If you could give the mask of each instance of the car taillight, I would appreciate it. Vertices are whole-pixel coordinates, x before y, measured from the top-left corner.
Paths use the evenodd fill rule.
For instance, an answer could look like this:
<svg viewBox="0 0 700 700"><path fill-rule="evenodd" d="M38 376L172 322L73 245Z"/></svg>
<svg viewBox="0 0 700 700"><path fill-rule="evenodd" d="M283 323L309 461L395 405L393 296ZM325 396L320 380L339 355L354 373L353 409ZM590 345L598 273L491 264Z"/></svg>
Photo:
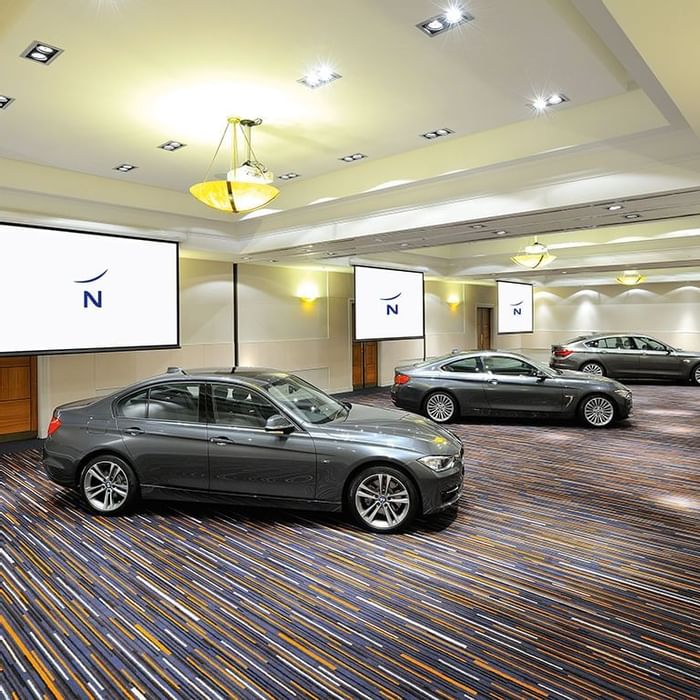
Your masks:
<svg viewBox="0 0 700 700"><path fill-rule="evenodd" d="M405 384L410 380L410 376L400 373L396 373L394 377L394 383L397 384L402 385L400 384Z"/></svg>
<svg viewBox="0 0 700 700"><path fill-rule="evenodd" d="M62 423L59 417L53 416L48 426L47 433L47 437L50 437L61 427Z"/></svg>
<svg viewBox="0 0 700 700"><path fill-rule="evenodd" d="M554 351L553 354L555 357L564 358L568 357L569 355L574 354L575 351L567 349L560 349Z"/></svg>

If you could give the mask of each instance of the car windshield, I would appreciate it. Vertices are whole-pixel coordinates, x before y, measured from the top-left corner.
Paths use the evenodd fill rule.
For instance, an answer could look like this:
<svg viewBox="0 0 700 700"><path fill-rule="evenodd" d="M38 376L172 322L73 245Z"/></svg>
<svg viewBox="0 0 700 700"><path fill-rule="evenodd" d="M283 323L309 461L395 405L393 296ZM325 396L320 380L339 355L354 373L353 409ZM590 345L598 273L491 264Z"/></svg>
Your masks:
<svg viewBox="0 0 700 700"><path fill-rule="evenodd" d="M328 422L345 415L348 411L345 405L303 380L295 376L288 375L274 378L267 387L268 394L295 416L302 421L318 424Z"/></svg>

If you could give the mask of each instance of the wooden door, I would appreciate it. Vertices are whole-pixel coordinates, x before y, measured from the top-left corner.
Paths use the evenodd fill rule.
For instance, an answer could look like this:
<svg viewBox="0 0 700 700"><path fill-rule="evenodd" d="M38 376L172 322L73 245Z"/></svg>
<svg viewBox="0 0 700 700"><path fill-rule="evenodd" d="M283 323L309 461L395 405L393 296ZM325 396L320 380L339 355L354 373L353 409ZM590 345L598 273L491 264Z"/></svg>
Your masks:
<svg viewBox="0 0 700 700"><path fill-rule="evenodd" d="M357 341L354 336L355 328L355 306L352 302L352 332L353 336L352 349L352 379L353 389L358 389L374 387L378 386L378 345L377 341Z"/></svg>
<svg viewBox="0 0 700 700"><path fill-rule="evenodd" d="M491 349L492 343L492 308L488 307L477 307L477 349L482 350Z"/></svg>
<svg viewBox="0 0 700 700"><path fill-rule="evenodd" d="M36 386L36 357L9 357L0 359L0 441L36 437L37 431Z"/></svg>

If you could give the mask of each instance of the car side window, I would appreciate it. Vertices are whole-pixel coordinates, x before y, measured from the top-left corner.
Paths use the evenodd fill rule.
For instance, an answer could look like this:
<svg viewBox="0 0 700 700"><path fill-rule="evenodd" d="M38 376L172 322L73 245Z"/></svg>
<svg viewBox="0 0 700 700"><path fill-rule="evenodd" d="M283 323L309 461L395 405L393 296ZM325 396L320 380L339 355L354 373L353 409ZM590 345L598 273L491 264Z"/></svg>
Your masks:
<svg viewBox="0 0 700 700"><path fill-rule="evenodd" d="M500 356L486 356L483 360L486 370L495 374L509 375L514 376L531 376L537 374L536 368L528 363L515 358Z"/></svg>
<svg viewBox="0 0 700 700"><path fill-rule="evenodd" d="M635 337L634 339L639 349L645 351L666 351L667 347L663 344L651 338L645 337Z"/></svg>
<svg viewBox="0 0 700 700"><path fill-rule="evenodd" d="M117 414L129 418L135 418L144 419L147 417L148 405L148 389L133 394L120 401L117 407Z"/></svg>
<svg viewBox="0 0 700 700"><path fill-rule="evenodd" d="M444 371L453 372L476 373L482 372L481 366L478 357L471 357L469 358L464 358L459 360L442 366L441 369Z"/></svg>
<svg viewBox="0 0 700 700"><path fill-rule="evenodd" d="M584 344L588 347L595 348L599 348L602 341L604 344L605 339L601 340L600 339L596 339L587 342Z"/></svg>
<svg viewBox="0 0 700 700"><path fill-rule="evenodd" d="M256 392L244 387L219 384L214 384L212 388L212 393L214 412L214 422L219 425L224 425L247 428L264 428L268 418L279 412L266 398Z"/></svg>
<svg viewBox="0 0 700 700"><path fill-rule="evenodd" d="M601 339L601 347L604 347L608 349L627 350L633 350L638 349L633 338L625 336L615 336Z"/></svg>
<svg viewBox="0 0 700 700"><path fill-rule="evenodd" d="M199 406L200 384L174 383L172 384L163 384L151 387L149 391L148 402L148 412L147 417L151 419L184 422L199 422Z"/></svg>

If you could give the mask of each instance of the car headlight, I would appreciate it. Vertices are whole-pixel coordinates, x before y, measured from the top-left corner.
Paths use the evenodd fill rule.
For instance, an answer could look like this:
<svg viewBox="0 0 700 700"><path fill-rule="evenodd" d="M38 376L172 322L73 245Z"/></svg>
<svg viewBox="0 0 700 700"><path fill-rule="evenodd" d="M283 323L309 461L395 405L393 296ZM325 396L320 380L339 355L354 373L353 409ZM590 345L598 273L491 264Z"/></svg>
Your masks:
<svg viewBox="0 0 700 700"><path fill-rule="evenodd" d="M441 455L437 456L427 456L419 458L416 460L436 472L443 471L453 466L455 458L454 456L446 456Z"/></svg>
<svg viewBox="0 0 700 700"><path fill-rule="evenodd" d="M615 392L617 394L624 398L629 398L627 397L631 396L631 392L627 389L616 389Z"/></svg>

